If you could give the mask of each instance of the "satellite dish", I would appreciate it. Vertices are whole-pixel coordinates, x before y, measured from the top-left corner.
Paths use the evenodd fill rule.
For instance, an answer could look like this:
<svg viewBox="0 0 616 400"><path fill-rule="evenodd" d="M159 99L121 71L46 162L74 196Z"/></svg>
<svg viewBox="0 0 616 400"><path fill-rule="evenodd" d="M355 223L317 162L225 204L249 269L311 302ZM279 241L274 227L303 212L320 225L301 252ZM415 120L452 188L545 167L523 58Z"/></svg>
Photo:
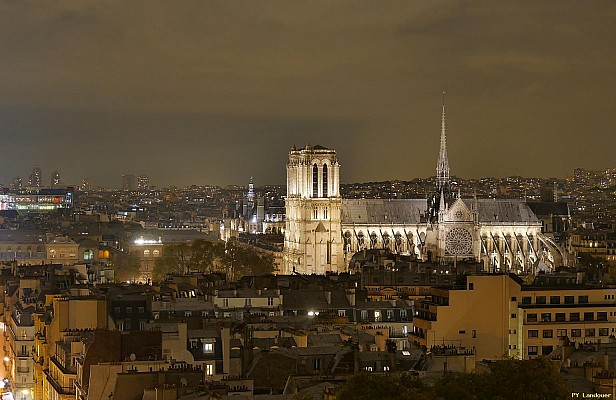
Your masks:
<svg viewBox="0 0 616 400"><path fill-rule="evenodd" d="M136 355L133 353L131 353L129 357L131 361L135 361L136 359Z"/></svg>

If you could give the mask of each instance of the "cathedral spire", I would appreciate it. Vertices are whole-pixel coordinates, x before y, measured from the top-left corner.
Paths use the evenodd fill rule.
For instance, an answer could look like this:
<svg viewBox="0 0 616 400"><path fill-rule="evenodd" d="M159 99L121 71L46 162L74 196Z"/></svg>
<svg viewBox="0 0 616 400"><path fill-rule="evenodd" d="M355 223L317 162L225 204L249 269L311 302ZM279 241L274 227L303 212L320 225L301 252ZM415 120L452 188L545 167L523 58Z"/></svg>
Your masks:
<svg viewBox="0 0 616 400"><path fill-rule="evenodd" d="M440 193L442 191L449 192L450 176L446 144L446 129L445 106L445 92L443 92L443 99L442 110L441 125L440 148L436 171L437 173L437 188Z"/></svg>

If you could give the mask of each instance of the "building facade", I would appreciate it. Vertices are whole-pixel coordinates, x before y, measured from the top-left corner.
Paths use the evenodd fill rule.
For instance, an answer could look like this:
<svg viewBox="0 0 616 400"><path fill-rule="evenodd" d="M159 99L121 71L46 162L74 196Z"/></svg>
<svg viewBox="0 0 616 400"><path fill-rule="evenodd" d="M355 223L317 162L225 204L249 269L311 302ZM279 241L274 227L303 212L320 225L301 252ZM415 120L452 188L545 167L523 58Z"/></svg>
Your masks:
<svg viewBox="0 0 616 400"><path fill-rule="evenodd" d="M287 166L287 181L286 216L284 240L284 273L299 272L309 274L316 273L337 272L345 270L341 227L341 216L342 200L339 190L339 165L335 151L321 146L308 144L303 149L291 149Z"/></svg>
<svg viewBox="0 0 616 400"><path fill-rule="evenodd" d="M559 277L555 279L561 283L524 285L517 276L510 274L469 276L465 288L432 288L428 298L419 301L410 340L417 345L429 348L440 345L452 345L475 349L478 359L499 359L505 356L526 359L549 355L565 341L584 343L606 343L616 331L616 302L613 288L588 286L576 283L575 278Z"/></svg>

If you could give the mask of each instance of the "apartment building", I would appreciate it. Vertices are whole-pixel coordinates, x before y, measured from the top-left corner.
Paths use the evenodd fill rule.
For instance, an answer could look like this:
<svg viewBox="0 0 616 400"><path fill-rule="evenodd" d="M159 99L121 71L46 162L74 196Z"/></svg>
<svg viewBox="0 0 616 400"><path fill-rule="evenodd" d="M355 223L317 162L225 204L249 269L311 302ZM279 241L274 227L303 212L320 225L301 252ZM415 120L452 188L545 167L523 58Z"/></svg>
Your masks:
<svg viewBox="0 0 616 400"><path fill-rule="evenodd" d="M506 356L526 359L550 354L565 337L572 342L607 342L610 335L616 335L616 288L589 286L563 280L562 284L546 285L524 285L521 279L512 274L469 276L465 287L447 288L433 288L429 298L418 302L413 331L409 339L416 344L428 348L438 345L451 345L475 349L478 359L497 359Z"/></svg>

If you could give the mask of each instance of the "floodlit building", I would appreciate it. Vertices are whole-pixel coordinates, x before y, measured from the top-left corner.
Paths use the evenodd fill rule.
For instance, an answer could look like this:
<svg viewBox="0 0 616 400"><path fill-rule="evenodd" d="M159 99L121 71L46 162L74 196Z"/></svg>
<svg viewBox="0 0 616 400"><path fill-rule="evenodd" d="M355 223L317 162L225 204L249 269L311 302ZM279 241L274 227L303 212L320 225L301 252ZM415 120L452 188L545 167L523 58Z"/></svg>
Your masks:
<svg viewBox="0 0 616 400"><path fill-rule="evenodd" d="M495 274L497 275L469 276L465 288L432 288L429 299L418 301L411 341L428 349L437 345L452 345L475 349L478 359L498 359L507 356L525 359L551 354L565 338L570 342L607 342L610 335L616 334L615 289L595 287L578 284L575 277L565 276L557 277L543 284L524 285L518 277L512 274Z"/></svg>
<svg viewBox="0 0 616 400"><path fill-rule="evenodd" d="M287 187L283 274L297 272L307 274L346 271L350 256L363 249L386 248L396 253L415 255L419 260L455 263L459 260L482 261L485 269L490 271L535 272L566 264L566 254L551 240L542 233L542 224L524 200L464 199L452 189L446 145L445 109L443 104L441 127L441 144L437 166L437 183L432 198L395 200L381 199L342 199L339 190L340 180L339 175L340 167L335 151L319 145L290 150L287 166Z"/></svg>

